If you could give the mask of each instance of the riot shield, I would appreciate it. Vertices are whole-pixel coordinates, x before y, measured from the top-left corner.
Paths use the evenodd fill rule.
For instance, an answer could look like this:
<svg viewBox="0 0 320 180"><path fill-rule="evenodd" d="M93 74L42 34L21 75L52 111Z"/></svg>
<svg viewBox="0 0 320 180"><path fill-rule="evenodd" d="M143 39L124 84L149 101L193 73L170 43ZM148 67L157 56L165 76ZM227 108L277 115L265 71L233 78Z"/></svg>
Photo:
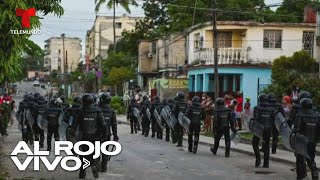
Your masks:
<svg viewBox="0 0 320 180"><path fill-rule="evenodd" d="M77 129L73 129L71 128L73 127L69 126L67 127L65 132L67 141L71 141L74 144L80 140L81 138L81 134L79 130L79 127L75 128Z"/></svg>
<svg viewBox="0 0 320 180"><path fill-rule="evenodd" d="M189 127L191 122L190 119L181 112L179 112L178 119L179 122L184 129L189 133Z"/></svg>
<svg viewBox="0 0 320 180"><path fill-rule="evenodd" d="M62 121L59 126L59 132L60 140L62 141L66 141L67 139L67 134L66 136L67 132L67 128L69 127L69 124L65 123L67 122Z"/></svg>
<svg viewBox="0 0 320 180"><path fill-rule="evenodd" d="M37 119L37 123L40 129L44 130L47 134L48 132L48 123L47 119L46 119L40 114L39 114Z"/></svg>
<svg viewBox="0 0 320 180"><path fill-rule="evenodd" d="M230 139L231 147L235 147L240 141L241 138L240 137L237 133L238 132L232 132L230 129Z"/></svg>
<svg viewBox="0 0 320 180"><path fill-rule="evenodd" d="M252 133L256 136L261 139L263 139L263 137L264 125L258 121L256 120L251 119L249 123L249 128L251 133Z"/></svg>
<svg viewBox="0 0 320 180"><path fill-rule="evenodd" d="M27 121L30 127L32 127L33 127L33 125L35 121L29 109L25 110L25 113ZM33 129L31 128L32 130L33 132Z"/></svg>
<svg viewBox="0 0 320 180"><path fill-rule="evenodd" d="M137 119L140 125L142 124L142 119L140 115L140 111L136 108L133 108L133 113L134 115Z"/></svg>
<svg viewBox="0 0 320 180"><path fill-rule="evenodd" d="M243 112L241 114L241 119L243 119L243 126L244 126L246 130L250 130L249 127L249 123L251 118L252 118L250 114L247 114Z"/></svg>
<svg viewBox="0 0 320 180"><path fill-rule="evenodd" d="M68 124L71 126L72 125L74 121L74 117L70 115L68 120Z"/></svg>
<svg viewBox="0 0 320 180"><path fill-rule="evenodd" d="M149 108L147 108L146 113L150 122L151 122L151 114Z"/></svg>
<svg viewBox="0 0 320 180"><path fill-rule="evenodd" d="M64 118L64 114L63 111L62 111L59 116L58 120L59 124L62 124L62 122L65 122L63 121L65 117Z"/></svg>
<svg viewBox="0 0 320 180"><path fill-rule="evenodd" d="M308 138L305 136L299 133L292 133L290 137L290 142L291 146L295 153L299 154L303 156L308 159L310 159L308 152L308 147L307 149L308 142Z"/></svg>
<svg viewBox="0 0 320 180"><path fill-rule="evenodd" d="M163 107L161 113L161 115L170 129L174 129L173 128L171 121L169 117L170 115L170 111L167 111L169 110L165 107Z"/></svg>
<svg viewBox="0 0 320 180"><path fill-rule="evenodd" d="M282 126L285 126L286 122L285 118L283 117L282 113L279 112L276 116L275 121L274 122L276 127L279 132L280 132Z"/></svg>
<svg viewBox="0 0 320 180"><path fill-rule="evenodd" d="M162 131L163 131L164 127L163 127L161 122L161 118L156 108L154 111L154 116L158 124Z"/></svg>

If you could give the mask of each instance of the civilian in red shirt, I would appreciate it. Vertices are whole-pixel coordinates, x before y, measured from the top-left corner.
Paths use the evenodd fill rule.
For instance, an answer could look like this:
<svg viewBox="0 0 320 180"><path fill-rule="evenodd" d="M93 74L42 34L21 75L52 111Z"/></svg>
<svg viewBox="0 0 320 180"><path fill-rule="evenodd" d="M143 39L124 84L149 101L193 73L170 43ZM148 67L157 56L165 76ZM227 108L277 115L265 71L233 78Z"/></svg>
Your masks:
<svg viewBox="0 0 320 180"><path fill-rule="evenodd" d="M237 95L236 102L237 100L236 111L236 119L238 127L238 130L242 130L241 114L241 113L243 110L243 98L242 93L240 90L238 93L237 91Z"/></svg>

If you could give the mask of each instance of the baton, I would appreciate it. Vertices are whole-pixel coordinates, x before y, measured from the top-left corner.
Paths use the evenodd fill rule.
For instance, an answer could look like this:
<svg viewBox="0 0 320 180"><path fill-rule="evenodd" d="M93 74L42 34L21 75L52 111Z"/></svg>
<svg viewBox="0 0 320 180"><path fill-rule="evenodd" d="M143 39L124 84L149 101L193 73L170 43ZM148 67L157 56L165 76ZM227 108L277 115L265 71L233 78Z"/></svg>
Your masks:
<svg viewBox="0 0 320 180"><path fill-rule="evenodd" d="M110 154L107 158L107 161L110 161L111 157ZM115 149L115 146L113 144L112 149L112 153Z"/></svg>

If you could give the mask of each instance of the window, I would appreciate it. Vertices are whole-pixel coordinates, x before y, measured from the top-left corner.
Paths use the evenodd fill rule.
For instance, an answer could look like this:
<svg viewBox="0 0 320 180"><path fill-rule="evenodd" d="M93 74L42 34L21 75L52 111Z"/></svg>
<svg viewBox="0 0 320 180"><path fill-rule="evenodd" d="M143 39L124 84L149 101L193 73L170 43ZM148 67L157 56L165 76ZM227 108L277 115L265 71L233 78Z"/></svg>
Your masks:
<svg viewBox="0 0 320 180"><path fill-rule="evenodd" d="M232 46L232 32L219 32L218 35L218 47L221 48L231 48Z"/></svg>
<svg viewBox="0 0 320 180"><path fill-rule="evenodd" d="M314 43L314 39L315 33L312 31L303 31L303 50L307 51L312 57L313 55Z"/></svg>
<svg viewBox="0 0 320 180"><path fill-rule="evenodd" d="M115 28L122 28L122 23L115 23Z"/></svg>
<svg viewBox="0 0 320 180"><path fill-rule="evenodd" d="M264 30L264 34L263 45L264 48L282 48L282 30Z"/></svg>
<svg viewBox="0 0 320 180"><path fill-rule="evenodd" d="M199 49L200 47L200 33L196 34L194 36L194 49Z"/></svg>

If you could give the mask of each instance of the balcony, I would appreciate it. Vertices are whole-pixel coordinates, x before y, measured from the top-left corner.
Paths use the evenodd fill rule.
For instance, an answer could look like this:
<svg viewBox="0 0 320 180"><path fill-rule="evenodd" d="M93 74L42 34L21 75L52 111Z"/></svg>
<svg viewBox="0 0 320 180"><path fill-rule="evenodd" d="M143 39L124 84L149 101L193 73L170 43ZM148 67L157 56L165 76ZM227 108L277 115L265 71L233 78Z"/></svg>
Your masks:
<svg viewBox="0 0 320 180"><path fill-rule="evenodd" d="M248 57L247 48L219 48L218 51L218 64L240 64L247 63L248 61ZM205 61L205 64L209 65L213 65L214 63L214 48L204 48L206 49L201 49L194 51L194 53L193 62L189 62L192 64L193 64L198 61Z"/></svg>

